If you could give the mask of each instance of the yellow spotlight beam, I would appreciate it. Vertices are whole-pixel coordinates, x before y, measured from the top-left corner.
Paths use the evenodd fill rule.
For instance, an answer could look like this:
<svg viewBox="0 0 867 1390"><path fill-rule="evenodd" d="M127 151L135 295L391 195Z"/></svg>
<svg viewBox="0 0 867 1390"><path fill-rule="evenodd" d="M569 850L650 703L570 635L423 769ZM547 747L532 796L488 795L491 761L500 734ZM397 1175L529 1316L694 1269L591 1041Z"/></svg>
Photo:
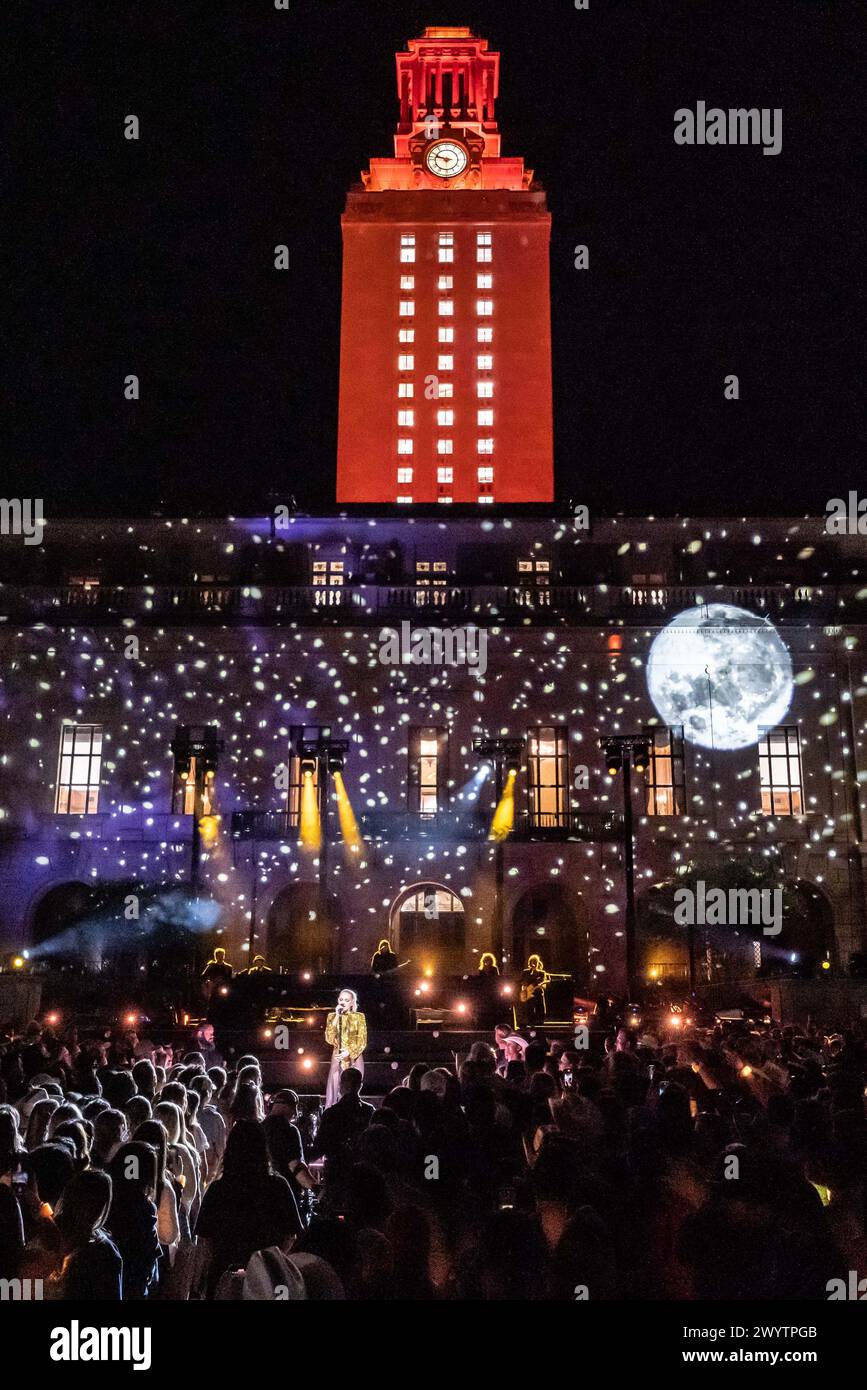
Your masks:
<svg viewBox="0 0 867 1390"><path fill-rule="evenodd" d="M501 797L493 816L489 838L498 841L504 841L514 828L515 805L514 800L514 786L517 774L515 770L509 770Z"/></svg>
<svg viewBox="0 0 867 1390"><path fill-rule="evenodd" d="M341 772L337 771L333 773L335 785L341 834L345 845L354 851L358 851L363 846L363 841L354 812L349 799Z"/></svg>
<svg viewBox="0 0 867 1390"><path fill-rule="evenodd" d="M321 850L322 839L321 822L317 792L312 771L305 768L302 779L300 822L300 836L302 845L308 850L317 851Z"/></svg>

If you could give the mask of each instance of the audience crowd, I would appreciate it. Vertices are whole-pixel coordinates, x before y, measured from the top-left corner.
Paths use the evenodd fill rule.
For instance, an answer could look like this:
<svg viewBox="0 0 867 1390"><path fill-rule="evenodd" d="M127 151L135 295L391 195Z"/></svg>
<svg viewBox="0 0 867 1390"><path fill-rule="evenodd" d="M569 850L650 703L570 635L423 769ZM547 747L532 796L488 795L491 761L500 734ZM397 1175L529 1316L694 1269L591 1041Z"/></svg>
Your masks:
<svg viewBox="0 0 867 1390"><path fill-rule="evenodd" d="M35 1023L0 1039L0 1279L41 1280L42 1297L65 1300L240 1299L484 1300L827 1299L830 1281L867 1273L865 1076L866 1030L858 1026L830 1035L813 1028L722 1026L667 1039L614 1027L590 1048L497 1030L492 1044L477 1040L456 1069L418 1064L375 1105L362 1098L362 1077L353 1067L342 1073L340 1101L322 1114L319 1099L264 1087L259 1059L249 1054L227 1069L218 1057L191 1051L180 1057L129 1034L83 1043Z"/></svg>

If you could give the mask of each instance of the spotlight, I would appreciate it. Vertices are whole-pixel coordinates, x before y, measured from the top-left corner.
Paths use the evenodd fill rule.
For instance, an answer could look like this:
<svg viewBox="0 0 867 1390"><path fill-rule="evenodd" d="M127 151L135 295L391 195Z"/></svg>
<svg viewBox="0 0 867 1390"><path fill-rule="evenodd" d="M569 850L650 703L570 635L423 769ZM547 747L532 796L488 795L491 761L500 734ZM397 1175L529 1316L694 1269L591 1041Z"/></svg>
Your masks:
<svg viewBox="0 0 867 1390"><path fill-rule="evenodd" d="M328 753L327 760L327 766L329 773L333 774L342 771L344 766L345 760L343 752L339 750L333 750Z"/></svg>
<svg viewBox="0 0 867 1390"><path fill-rule="evenodd" d="M60 1023L61 1015L57 1012L52 1012L46 1015L45 1021L48 1026L54 1026Z"/></svg>
<svg viewBox="0 0 867 1390"><path fill-rule="evenodd" d="M455 1012L460 1015L466 1015L468 1011L468 1007L465 1001L457 1001L454 1007Z"/></svg>
<svg viewBox="0 0 867 1390"><path fill-rule="evenodd" d="M302 1069L306 1071L310 1071L313 1067L313 1063L312 1059L305 1057L301 1064Z"/></svg>
<svg viewBox="0 0 867 1390"><path fill-rule="evenodd" d="M749 1064L745 1064L740 1071L740 1076L745 1079L750 1078L753 1074L753 1068Z"/></svg>
<svg viewBox="0 0 867 1390"><path fill-rule="evenodd" d="M502 986L501 991L502 996L510 996L513 992L513 986L507 983Z"/></svg>
<svg viewBox="0 0 867 1390"><path fill-rule="evenodd" d="M124 1023L128 1026L135 1026L138 1022L138 1016L136 1012L131 1011L124 1016Z"/></svg>
<svg viewBox="0 0 867 1390"><path fill-rule="evenodd" d="M23 956L17 955L11 959L11 966L13 970L20 970L24 968L25 964L25 960Z"/></svg>
<svg viewBox="0 0 867 1390"><path fill-rule="evenodd" d="M317 760L314 758L302 758L300 762L300 769L303 776L308 776L313 777L317 770Z"/></svg>

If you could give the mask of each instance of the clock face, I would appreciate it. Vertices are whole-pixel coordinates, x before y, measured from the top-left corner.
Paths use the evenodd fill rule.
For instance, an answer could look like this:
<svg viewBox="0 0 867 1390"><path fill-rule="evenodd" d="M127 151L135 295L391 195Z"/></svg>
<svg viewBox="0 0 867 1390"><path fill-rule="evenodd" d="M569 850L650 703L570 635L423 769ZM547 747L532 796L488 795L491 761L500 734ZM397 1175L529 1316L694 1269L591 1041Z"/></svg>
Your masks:
<svg viewBox="0 0 867 1390"><path fill-rule="evenodd" d="M426 165L429 171L438 178L449 179L454 178L463 173L468 164L468 155L466 150L462 145L450 140L441 140L431 145L426 154Z"/></svg>

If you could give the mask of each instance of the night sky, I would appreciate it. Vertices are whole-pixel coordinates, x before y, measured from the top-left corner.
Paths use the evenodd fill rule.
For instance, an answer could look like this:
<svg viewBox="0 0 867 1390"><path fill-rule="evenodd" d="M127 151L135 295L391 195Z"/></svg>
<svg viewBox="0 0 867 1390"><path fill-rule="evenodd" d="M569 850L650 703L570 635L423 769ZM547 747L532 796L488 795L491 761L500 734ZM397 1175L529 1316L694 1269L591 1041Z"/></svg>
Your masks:
<svg viewBox="0 0 867 1390"><path fill-rule="evenodd" d="M604 513L824 512L827 499L858 487L865 476L857 407L864 367L856 340L866 241L855 185L863 150L863 88L858 91L859 6L846 0L591 0L588 13L563 0L398 4L375 0L293 0L287 13L265 0L16 4L8 214L12 203L11 325L4 352L14 425L5 442L4 495L43 496L46 513L245 513L293 493L304 510L333 507L339 358L340 216L346 192L372 154L389 155L397 112L393 53L427 24L468 24L502 54L499 118L504 153L522 154L547 190L553 217L552 274L556 491ZM769 158L756 147L679 148L673 142L674 110L697 103L783 108L783 153ZM127 373L141 377L141 402L123 399ZM590 271L572 266L576 243L590 245ZM741 400L724 401L723 378L739 375ZM289 245L290 270L273 269L275 244ZM140 141L123 139L124 116L141 120Z"/></svg>

